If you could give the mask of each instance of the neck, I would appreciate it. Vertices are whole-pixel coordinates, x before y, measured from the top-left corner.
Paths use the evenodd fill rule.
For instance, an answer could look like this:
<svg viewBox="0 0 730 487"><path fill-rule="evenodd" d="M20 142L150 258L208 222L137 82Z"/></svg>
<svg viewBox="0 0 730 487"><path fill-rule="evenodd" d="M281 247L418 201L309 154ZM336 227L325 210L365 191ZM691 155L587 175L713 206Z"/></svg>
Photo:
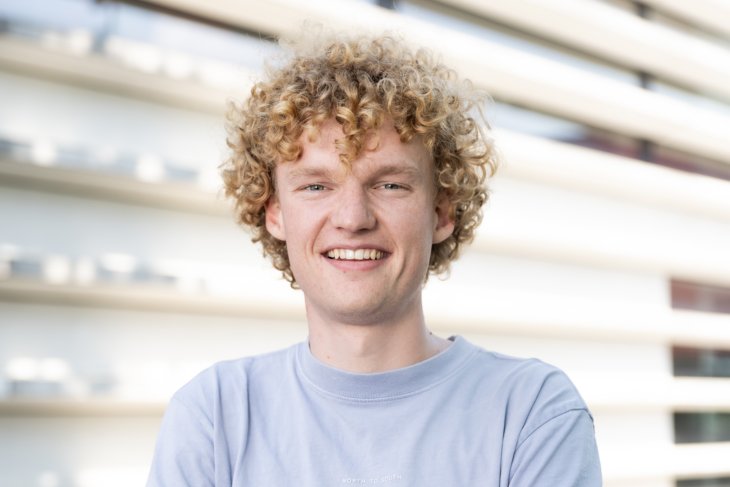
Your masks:
<svg viewBox="0 0 730 487"><path fill-rule="evenodd" d="M397 322L370 324L351 324L323 320L308 313L309 333L309 344L312 354L322 362L339 369L359 373L383 372L408 366L430 358L449 346L449 342L430 333L426 328L422 310L419 308L415 316Z"/></svg>

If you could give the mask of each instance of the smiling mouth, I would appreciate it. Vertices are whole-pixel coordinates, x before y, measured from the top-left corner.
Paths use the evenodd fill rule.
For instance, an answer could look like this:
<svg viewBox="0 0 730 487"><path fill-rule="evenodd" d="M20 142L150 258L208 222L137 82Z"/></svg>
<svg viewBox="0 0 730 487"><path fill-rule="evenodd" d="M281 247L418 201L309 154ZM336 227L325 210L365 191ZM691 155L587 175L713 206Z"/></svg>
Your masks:
<svg viewBox="0 0 730 487"><path fill-rule="evenodd" d="M355 250L351 249L331 249L326 254L328 258L336 260L354 260L358 261L367 260L378 260L382 259L384 254L382 251L374 249L359 249Z"/></svg>

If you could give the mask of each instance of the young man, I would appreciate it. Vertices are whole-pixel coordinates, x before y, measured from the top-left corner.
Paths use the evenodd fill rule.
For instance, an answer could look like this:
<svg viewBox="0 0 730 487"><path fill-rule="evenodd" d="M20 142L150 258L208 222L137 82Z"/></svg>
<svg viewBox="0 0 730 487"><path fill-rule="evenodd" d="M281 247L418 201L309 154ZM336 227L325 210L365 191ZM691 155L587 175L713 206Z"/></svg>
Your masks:
<svg viewBox="0 0 730 487"><path fill-rule="evenodd" d="M275 353L216 364L175 394L164 418L148 486L293 486L386 485L390 486L589 487L602 485L592 419L577 391L562 372L539 361L517 359L482 350L460 337L442 339L428 332L420 295L429 272L444 272L462 244L472 239L486 198L484 179L495 170L492 146L469 114L475 101L465 85L456 83L453 73L422 52L413 54L392 38L335 39L307 52L294 52L290 61L254 87L246 105L232 110L229 144L233 152L222 171L228 195L236 199L238 216L289 281L304 292L309 341Z"/></svg>

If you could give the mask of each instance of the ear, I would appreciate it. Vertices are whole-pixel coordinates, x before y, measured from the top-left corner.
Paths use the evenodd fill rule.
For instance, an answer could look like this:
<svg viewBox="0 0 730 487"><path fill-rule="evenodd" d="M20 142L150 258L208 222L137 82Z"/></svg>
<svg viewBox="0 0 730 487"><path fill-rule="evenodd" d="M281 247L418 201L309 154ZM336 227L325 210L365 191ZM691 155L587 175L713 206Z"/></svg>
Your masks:
<svg viewBox="0 0 730 487"><path fill-rule="evenodd" d="M265 220L266 228L271 235L280 240L284 241L286 240L285 235L286 235L283 217L280 204L277 195L272 195L267 202L265 206Z"/></svg>
<svg viewBox="0 0 730 487"><path fill-rule="evenodd" d="M432 243L437 244L442 242L452 235L455 227L455 212L453 206L445 194L442 193L437 197L435 211L435 222Z"/></svg>

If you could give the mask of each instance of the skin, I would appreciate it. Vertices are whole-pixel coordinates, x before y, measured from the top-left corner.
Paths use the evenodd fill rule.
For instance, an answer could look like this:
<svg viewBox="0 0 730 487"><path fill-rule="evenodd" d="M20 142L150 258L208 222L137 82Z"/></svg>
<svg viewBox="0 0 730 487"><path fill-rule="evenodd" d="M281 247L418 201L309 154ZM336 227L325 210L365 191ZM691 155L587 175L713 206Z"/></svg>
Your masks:
<svg viewBox="0 0 730 487"><path fill-rule="evenodd" d="M333 119L321 126L319 137L313 141L302 138L303 153L297 161L280 163L276 168L276 194L266 205L266 227L274 237L286 241L292 270L305 297L310 347L316 358L337 368L357 372L378 372L407 366L433 356L448 346L449 342L429 334L424 319L421 295L427 272L431 246L448 238L455 229L447 199L438 197L434 183L434 163L426 148L416 139L404 145L391 123L387 123L371 137L367 148L353 164L350 170L340 162L334 141L343 136L341 128ZM374 260L333 259L327 254L335 249L377 249L381 258Z"/></svg>

